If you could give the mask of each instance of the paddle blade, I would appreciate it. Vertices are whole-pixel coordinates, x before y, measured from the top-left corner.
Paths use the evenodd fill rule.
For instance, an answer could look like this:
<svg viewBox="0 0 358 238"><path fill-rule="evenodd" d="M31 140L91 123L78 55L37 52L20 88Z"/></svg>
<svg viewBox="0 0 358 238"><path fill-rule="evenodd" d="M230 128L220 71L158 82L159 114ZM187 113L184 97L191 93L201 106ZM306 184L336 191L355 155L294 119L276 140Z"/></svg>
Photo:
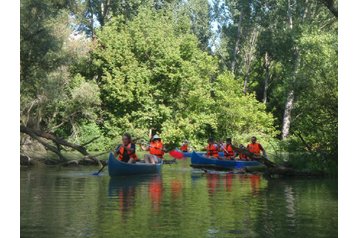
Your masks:
<svg viewBox="0 0 358 238"><path fill-rule="evenodd" d="M102 166L102 167L99 171L92 174L92 175L97 176L99 175L101 171L105 168L106 165Z"/></svg>
<svg viewBox="0 0 358 238"><path fill-rule="evenodd" d="M170 156L171 156L177 159L182 159L184 157L183 153L180 152L176 150L173 150L169 152Z"/></svg>

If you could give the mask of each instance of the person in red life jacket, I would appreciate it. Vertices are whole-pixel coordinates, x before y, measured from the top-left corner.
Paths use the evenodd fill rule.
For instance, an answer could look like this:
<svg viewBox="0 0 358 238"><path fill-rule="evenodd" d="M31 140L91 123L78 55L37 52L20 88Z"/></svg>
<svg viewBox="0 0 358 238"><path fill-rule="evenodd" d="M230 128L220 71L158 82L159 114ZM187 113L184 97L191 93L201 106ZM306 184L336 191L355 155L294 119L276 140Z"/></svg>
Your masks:
<svg viewBox="0 0 358 238"><path fill-rule="evenodd" d="M238 159L240 160L244 160L244 161L248 160L248 158L245 154L238 152ZM244 145L240 144L239 147L239 149L243 150L246 149Z"/></svg>
<svg viewBox="0 0 358 238"><path fill-rule="evenodd" d="M163 160L163 156L166 151L160 137L158 135L154 135L151 140L149 146L142 146L142 149L150 152L149 156L148 154L144 155L144 159L147 163L151 163L153 164L158 163L162 158Z"/></svg>
<svg viewBox="0 0 358 238"><path fill-rule="evenodd" d="M135 154L136 148L134 143L132 143L131 136L130 134L126 133L122 136L122 142L123 144L118 145L116 149L115 150L115 156L118 156L118 160L128 163L136 163L134 162L138 160L136 153Z"/></svg>
<svg viewBox="0 0 358 238"><path fill-rule="evenodd" d="M256 157L260 157L261 155L261 151L263 152L263 156L266 157L266 153L264 149L261 144L255 142L257 142L257 139L254 135L251 139L251 144L249 144L248 143L247 148L249 152L254 153L254 158ZM252 157L251 159L253 159Z"/></svg>
<svg viewBox="0 0 358 238"><path fill-rule="evenodd" d="M218 158L218 156L219 148L217 144L216 145L213 138L209 138L208 141L208 146L205 148L207 152L206 155L208 157Z"/></svg>
<svg viewBox="0 0 358 238"><path fill-rule="evenodd" d="M184 152L188 152L188 146L189 148L188 142L186 139L180 148L181 151Z"/></svg>
<svg viewBox="0 0 358 238"><path fill-rule="evenodd" d="M225 145L222 145L221 150L222 152L223 150L225 159L232 160L234 160L235 156L234 147L232 144L232 142L231 138L227 138L226 141Z"/></svg>

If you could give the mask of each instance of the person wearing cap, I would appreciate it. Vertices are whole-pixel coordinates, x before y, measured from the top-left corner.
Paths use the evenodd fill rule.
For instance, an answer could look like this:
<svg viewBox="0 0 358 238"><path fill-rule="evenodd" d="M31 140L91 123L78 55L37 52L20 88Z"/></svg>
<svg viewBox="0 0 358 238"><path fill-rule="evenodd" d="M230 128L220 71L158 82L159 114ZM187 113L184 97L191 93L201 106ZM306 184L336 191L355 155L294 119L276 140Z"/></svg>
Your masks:
<svg viewBox="0 0 358 238"><path fill-rule="evenodd" d="M165 149L161 140L160 136L156 135L154 135L151 140L149 146L142 146L142 149L146 151L149 151L150 154L148 154L144 155L144 159L147 163L151 163L153 164L158 163L160 159L163 159L163 156L165 152Z"/></svg>
<svg viewBox="0 0 358 238"><path fill-rule="evenodd" d="M181 151L184 152L188 152L188 141L186 140L184 140L184 142L180 148Z"/></svg>

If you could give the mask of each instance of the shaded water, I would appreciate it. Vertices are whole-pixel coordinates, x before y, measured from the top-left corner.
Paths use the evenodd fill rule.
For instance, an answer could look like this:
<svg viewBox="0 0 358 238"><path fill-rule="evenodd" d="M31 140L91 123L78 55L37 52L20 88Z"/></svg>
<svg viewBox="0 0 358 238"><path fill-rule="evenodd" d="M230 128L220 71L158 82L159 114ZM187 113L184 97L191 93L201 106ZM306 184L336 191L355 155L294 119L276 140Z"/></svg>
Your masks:
<svg viewBox="0 0 358 238"><path fill-rule="evenodd" d="M97 167L65 168L21 168L21 237L180 237L338 237L338 187L337 180L327 179L278 179L268 180L256 175L218 174L205 174L198 170L194 170L189 167L190 160L183 160L174 165L164 165L161 175L151 175L119 178L115 179L109 177L106 171L100 176L91 176Z"/></svg>

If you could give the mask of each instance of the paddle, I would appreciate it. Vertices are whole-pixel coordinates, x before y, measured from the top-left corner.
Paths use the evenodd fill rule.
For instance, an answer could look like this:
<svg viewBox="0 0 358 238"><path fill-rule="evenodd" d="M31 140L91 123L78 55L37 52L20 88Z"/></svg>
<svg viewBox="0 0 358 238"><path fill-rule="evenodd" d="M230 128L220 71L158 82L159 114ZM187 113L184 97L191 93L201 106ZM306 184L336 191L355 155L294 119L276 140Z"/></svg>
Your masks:
<svg viewBox="0 0 358 238"><path fill-rule="evenodd" d="M104 165L102 165L102 167L99 171L92 174L93 175L98 176L103 169L108 165L106 164ZM112 151L109 151L105 153L111 152ZM107 161L107 163L108 163L108 162Z"/></svg>
<svg viewBox="0 0 358 238"><path fill-rule="evenodd" d="M169 152L169 155L175 158L176 159L181 159L185 156L184 155L183 153L178 151L179 150L173 150Z"/></svg>
<svg viewBox="0 0 358 238"><path fill-rule="evenodd" d="M101 171L105 168L107 164L106 164L104 165L103 165L101 169L97 172L92 174L93 175L94 175L98 176Z"/></svg>

